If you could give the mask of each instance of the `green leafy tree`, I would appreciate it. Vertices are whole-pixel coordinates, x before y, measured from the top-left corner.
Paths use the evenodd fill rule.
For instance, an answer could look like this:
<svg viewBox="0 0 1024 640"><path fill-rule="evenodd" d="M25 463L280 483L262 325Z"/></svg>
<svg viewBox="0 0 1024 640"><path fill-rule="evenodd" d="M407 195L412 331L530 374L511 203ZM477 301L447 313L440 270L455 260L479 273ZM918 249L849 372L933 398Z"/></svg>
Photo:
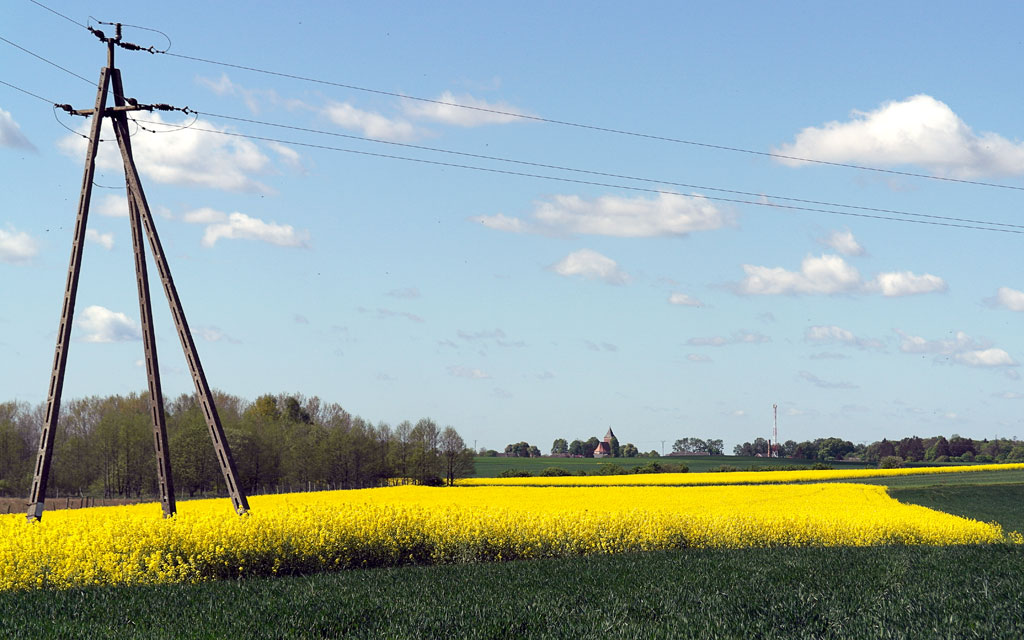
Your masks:
<svg viewBox="0 0 1024 640"><path fill-rule="evenodd" d="M562 455L567 454L569 449L567 441L563 438L559 438L554 440L551 450L551 455Z"/></svg>
<svg viewBox="0 0 1024 640"><path fill-rule="evenodd" d="M474 473L473 453L471 449L466 448L464 440L452 426L447 426L441 433L439 440L441 456L445 474L445 479L448 485L452 486L457 478L466 477Z"/></svg>
<svg viewBox="0 0 1024 640"><path fill-rule="evenodd" d="M628 458L632 458L637 456L639 452L636 446L631 443L628 443L622 447L621 452L622 456Z"/></svg>

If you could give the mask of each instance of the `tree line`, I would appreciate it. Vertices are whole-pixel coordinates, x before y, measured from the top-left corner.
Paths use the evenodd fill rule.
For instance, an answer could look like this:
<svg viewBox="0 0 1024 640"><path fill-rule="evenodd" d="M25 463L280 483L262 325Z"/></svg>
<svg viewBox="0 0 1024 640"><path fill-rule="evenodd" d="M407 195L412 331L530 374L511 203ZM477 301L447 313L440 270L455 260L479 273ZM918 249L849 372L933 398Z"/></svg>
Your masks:
<svg viewBox="0 0 1024 640"><path fill-rule="evenodd" d="M474 474L473 452L452 426L441 428L429 418L401 422L393 427L383 422L373 423L348 413L340 405L298 395L262 395L253 402L215 391L215 400L237 468L241 487L250 494L287 490L380 487L397 481L437 485ZM157 479L148 393L91 397L64 402L56 431L48 495L127 497L155 495ZM185 394L167 402L165 409L173 480L177 496L217 495L226 491L202 411L194 396ZM0 403L0 495L26 495L31 484L45 406L13 401Z"/></svg>
<svg viewBox="0 0 1024 640"><path fill-rule="evenodd" d="M778 445L779 456L820 461L855 459L876 464L883 459L897 457L903 461L916 462L1011 462L1024 461L1024 442L1013 439L976 440L954 434L949 439L942 435L925 438L911 436L896 440L883 439L869 444L856 444L836 437L824 438L800 442L789 440ZM768 455L768 440L757 437L753 442L746 442L734 448L733 455L742 456Z"/></svg>

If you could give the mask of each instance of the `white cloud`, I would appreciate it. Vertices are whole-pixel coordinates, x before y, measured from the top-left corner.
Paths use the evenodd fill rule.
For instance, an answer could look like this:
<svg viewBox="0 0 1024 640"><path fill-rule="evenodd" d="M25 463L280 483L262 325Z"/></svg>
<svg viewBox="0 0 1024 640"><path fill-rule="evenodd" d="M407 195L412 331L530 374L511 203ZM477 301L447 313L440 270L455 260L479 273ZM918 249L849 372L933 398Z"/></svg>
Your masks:
<svg viewBox="0 0 1024 640"><path fill-rule="evenodd" d="M582 234L624 237L683 236L692 232L718 229L733 224L733 216L701 196L663 193L651 198L637 197L603 196L590 200L574 195L555 195L548 201L537 203L529 221L498 214L491 216L477 216L470 219L496 230L524 233L559 234Z"/></svg>
<svg viewBox="0 0 1024 640"><path fill-rule="evenodd" d="M302 169L301 155L291 147L277 142L267 142L268 146L276 153L285 164L294 168Z"/></svg>
<svg viewBox="0 0 1024 640"><path fill-rule="evenodd" d="M197 120L194 127L177 129L181 124L164 121L159 113L148 113L138 119L146 121L145 126L163 133L150 133L142 131L132 137L133 155L139 171L144 177L160 183L203 187L235 191L272 193L271 189L251 176L269 171L270 160L254 143L238 137L214 134L199 130L229 131L201 119ZM122 170L122 159L116 145L101 145L97 158L97 167L106 170ZM65 154L79 161L85 156L87 141L78 135L69 135L59 141L58 146ZM109 120L105 119L102 138L115 139ZM83 135L88 133L89 122L85 121L78 129Z"/></svg>
<svg viewBox="0 0 1024 640"><path fill-rule="evenodd" d="M735 286L736 293L743 295L826 295L864 293L881 293L886 298L946 291L948 287L942 278L929 274L917 275L909 271L880 273L873 280L865 282L857 269L837 255L824 254L819 257L808 256L802 261L800 271L790 271L781 267L769 267L745 264L741 266L747 276Z"/></svg>
<svg viewBox="0 0 1024 640"><path fill-rule="evenodd" d="M257 240L279 246L305 248L309 246L309 234L305 231L298 231L292 226L268 222L237 212L226 214L207 208L190 212L185 215L186 222L208 223L201 242L204 247L213 247L219 239L246 239Z"/></svg>
<svg viewBox="0 0 1024 640"><path fill-rule="evenodd" d="M435 102L427 102L408 100L403 101L403 110L409 117L464 127L472 127L489 124L502 124L521 120L521 118L509 114L529 115L526 112L504 103L490 103L467 94L457 97L449 91L445 91ZM493 113L498 110L505 113Z"/></svg>
<svg viewBox="0 0 1024 640"><path fill-rule="evenodd" d="M984 367L1016 366L1017 364L1005 350L997 348L988 348L988 349L968 351L955 354L954 357L958 362L969 366Z"/></svg>
<svg viewBox="0 0 1024 640"><path fill-rule="evenodd" d="M798 377L820 388L831 389L856 389L860 386L845 381L835 382L825 380L807 371L800 371Z"/></svg>
<svg viewBox="0 0 1024 640"><path fill-rule="evenodd" d="M1000 306L1009 310L1019 312L1024 311L1024 292L1006 287L1000 287L997 292L995 299L990 301L997 306Z"/></svg>
<svg viewBox="0 0 1024 640"><path fill-rule="evenodd" d="M905 353L918 354L932 354L938 357L946 357L951 362L968 366L981 368L1014 367L1018 365L1005 350L993 347L990 343L973 339L964 332L960 331L956 333L953 339L945 340L927 340L922 337L910 335L898 330L896 332L901 338L900 350Z"/></svg>
<svg viewBox="0 0 1024 640"><path fill-rule="evenodd" d="M675 292L670 295L668 300L670 304L677 305L697 307L703 306L703 303L699 300L692 297L686 294L678 292Z"/></svg>
<svg viewBox="0 0 1024 640"><path fill-rule="evenodd" d="M240 341L223 332L218 326L205 326L197 328L199 334L206 342L225 342L235 344L240 344Z"/></svg>
<svg viewBox="0 0 1024 640"><path fill-rule="evenodd" d="M129 213L129 209L127 196L115 194L105 194L96 205L95 210L101 215L109 217L128 217Z"/></svg>
<svg viewBox="0 0 1024 640"><path fill-rule="evenodd" d="M810 326L805 333L805 340L809 342L824 344L844 344L864 348L878 349L883 347L883 343L879 340L859 338L855 336L852 332L835 325L825 326Z"/></svg>
<svg viewBox="0 0 1024 640"><path fill-rule="evenodd" d="M937 175L965 178L983 175L1024 175L1024 143L1010 141L994 133L976 133L946 104L928 95L916 95L901 101L890 101L871 112L853 111L848 122L831 121L820 127L808 127L799 133L792 144L781 145L775 152L785 155L833 162L860 163L872 165L919 165ZM792 166L803 164L799 161L782 160Z"/></svg>
<svg viewBox="0 0 1024 640"><path fill-rule="evenodd" d="M945 292L948 288L946 282L940 277L930 274L917 275L909 271L889 272L878 274L874 280L867 284L867 289L873 291L877 290L887 297L897 297L938 292Z"/></svg>
<svg viewBox="0 0 1024 640"><path fill-rule="evenodd" d="M472 379L488 379L492 376L479 369L453 365L448 367L448 372L450 376Z"/></svg>
<svg viewBox="0 0 1024 640"><path fill-rule="evenodd" d="M602 280L609 284L619 285L628 283L631 277L620 269L615 261L595 251L588 249L582 249L569 254L566 258L551 266L550 269L563 276L573 276L578 275L590 279Z"/></svg>
<svg viewBox="0 0 1024 640"><path fill-rule="evenodd" d="M996 393L992 394L992 398L993 397L1001 399L1014 400L1024 399L1024 393L1007 391L1006 392Z"/></svg>
<svg viewBox="0 0 1024 640"><path fill-rule="evenodd" d="M711 357L704 354L699 354L691 353L686 356L688 361L692 362L703 363L712 362Z"/></svg>
<svg viewBox="0 0 1024 640"><path fill-rule="evenodd" d="M187 212L182 217L185 222L196 224L207 224L222 223L228 221L228 214L208 207L205 207Z"/></svg>
<svg viewBox="0 0 1024 640"><path fill-rule="evenodd" d="M842 255L851 257L864 255L865 251L848 229L847 231L835 231L827 238L821 240L822 243L836 251Z"/></svg>
<svg viewBox="0 0 1024 640"><path fill-rule="evenodd" d="M420 316L407 312L399 311L383 308L378 308L375 310L378 319L400 318L404 318L417 323L422 323L426 320ZM361 313L368 313L370 310L364 307L358 307L357 310Z"/></svg>
<svg viewBox="0 0 1024 640"><path fill-rule="evenodd" d="M104 343L141 340L141 331L138 325L124 313L112 311L99 305L92 305L83 310L77 321L79 328L85 331L86 335L82 338L85 342Z"/></svg>
<svg viewBox="0 0 1024 640"><path fill-rule="evenodd" d="M15 264L26 263L39 253L39 243L26 232L19 232L9 227L9 230L0 229L0 262Z"/></svg>
<svg viewBox="0 0 1024 640"><path fill-rule="evenodd" d="M740 330L728 337L722 336L700 337L690 338L686 343L693 346L709 346L718 347L735 344L761 344L771 342L771 338L759 333Z"/></svg>
<svg viewBox="0 0 1024 640"><path fill-rule="evenodd" d="M802 261L800 272L792 272L780 267L773 268L746 264L741 265L747 277L738 284L737 291L742 294L763 295L835 294L857 292L862 286L860 273L838 256L825 254L819 257L808 256Z"/></svg>
<svg viewBox="0 0 1024 640"><path fill-rule="evenodd" d="M424 133L408 121L389 118L378 113L361 110L347 103L331 102L324 109L324 114L335 124L346 129L359 131L364 137L392 141L407 141L420 137Z"/></svg>
<svg viewBox="0 0 1024 640"><path fill-rule="evenodd" d="M100 233L99 231L92 229L86 229L86 240L99 245L109 251L114 247L114 233Z"/></svg>
<svg viewBox="0 0 1024 640"><path fill-rule="evenodd" d="M21 131L20 126L13 118L10 113L0 108L0 147L4 147L22 149L36 151L36 148Z"/></svg>

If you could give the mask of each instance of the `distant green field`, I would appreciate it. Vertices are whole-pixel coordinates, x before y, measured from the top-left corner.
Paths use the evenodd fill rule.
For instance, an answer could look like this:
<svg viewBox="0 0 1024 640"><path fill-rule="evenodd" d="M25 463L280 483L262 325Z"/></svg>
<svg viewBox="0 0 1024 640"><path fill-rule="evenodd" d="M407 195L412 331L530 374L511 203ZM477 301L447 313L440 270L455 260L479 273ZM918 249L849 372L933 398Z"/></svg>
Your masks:
<svg viewBox="0 0 1024 640"><path fill-rule="evenodd" d="M548 467L560 467L574 473L581 470L591 472L601 464L613 463L629 469L653 462L677 464L684 464L689 467L690 472L707 472L724 465L734 466L742 470L751 466L812 466L815 462L807 460L727 456L699 456L667 457L655 458L551 458L547 457L535 458L479 457L474 458L476 472L473 477L483 478L496 477L508 469L524 470L536 474ZM856 462L828 462L829 466L838 469L870 468L874 465Z"/></svg>

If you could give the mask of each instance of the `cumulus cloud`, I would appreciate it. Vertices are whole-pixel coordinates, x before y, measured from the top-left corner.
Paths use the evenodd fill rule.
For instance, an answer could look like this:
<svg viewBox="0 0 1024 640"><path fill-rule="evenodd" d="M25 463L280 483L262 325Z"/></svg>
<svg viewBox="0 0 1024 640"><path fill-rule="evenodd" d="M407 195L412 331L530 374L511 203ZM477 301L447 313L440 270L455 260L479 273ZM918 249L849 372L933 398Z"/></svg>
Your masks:
<svg viewBox="0 0 1024 640"><path fill-rule="evenodd" d="M828 237L821 240L822 244L826 245L842 255L852 257L864 255L865 251L849 230L845 231L833 231Z"/></svg>
<svg viewBox="0 0 1024 640"><path fill-rule="evenodd" d="M1000 287L995 297L986 301L995 306L1001 307L1013 311L1019 312L1024 311L1024 292L1006 287Z"/></svg>
<svg viewBox="0 0 1024 640"><path fill-rule="evenodd" d="M887 297L896 297L946 291L948 286L942 278L929 274L918 275L909 271L880 273L871 281L864 281L859 271L840 256L824 254L818 257L808 256L803 260L799 271L791 271L781 267L769 267L745 264L741 266L747 276L735 286L735 291L742 295L828 295L862 293L879 293Z"/></svg>
<svg viewBox="0 0 1024 640"><path fill-rule="evenodd" d="M141 340L141 330L136 322L123 313L113 311L99 305L93 305L86 308L79 316L76 325L87 334L81 339L86 342L104 343Z"/></svg>
<svg viewBox="0 0 1024 640"><path fill-rule="evenodd" d="M525 342L518 340L510 340L501 328L491 331L487 330L483 331L473 331L457 330L457 336L461 339L470 343L481 342L492 342L498 346L507 347L521 347L525 346Z"/></svg>
<svg viewBox="0 0 1024 640"><path fill-rule="evenodd" d="M940 277L930 274L917 275L909 271L879 273L874 280L866 285L868 290L881 292L884 297L897 297L937 292L945 292L948 288L946 282Z"/></svg>
<svg viewBox="0 0 1024 640"><path fill-rule="evenodd" d="M698 337L690 338L686 343L693 346L706 346L719 347L736 344L761 344L771 342L771 338L759 333L740 330L727 337L723 336Z"/></svg>
<svg viewBox="0 0 1024 640"><path fill-rule="evenodd" d="M109 217L128 217L129 213L128 201L127 196L115 194L105 194L99 201L94 208L101 215Z"/></svg>
<svg viewBox="0 0 1024 640"><path fill-rule="evenodd" d="M629 275L620 269L615 261L595 251L588 249L582 249L571 253L562 260L548 267L557 274L565 276L579 276L589 279L601 280L609 284L620 285L628 283L631 279Z"/></svg>
<svg viewBox="0 0 1024 640"><path fill-rule="evenodd" d="M237 212L229 214L209 208L201 208L186 213L183 218L186 222L207 225L201 242L204 247L214 247L219 239L246 239L257 240L279 246L305 248L309 246L309 233L305 231L297 231L293 226L268 222Z"/></svg>
<svg viewBox="0 0 1024 640"><path fill-rule="evenodd" d="M225 342L235 344L240 344L240 341L227 334L217 326L204 326L197 329L200 336L207 342Z"/></svg>
<svg viewBox="0 0 1024 640"><path fill-rule="evenodd" d="M988 132L976 133L946 104L930 96L921 94L899 101L889 101L872 111L852 111L847 122L831 121L820 127L808 127L801 131L792 143L780 146L775 151L783 155L835 162L881 165L918 165L937 175L967 178L985 175L1024 175L1024 143L1011 141L997 134ZM796 160L781 160L785 164L796 166L804 163Z"/></svg>
<svg viewBox="0 0 1024 640"><path fill-rule="evenodd" d="M21 131L20 126L14 119L10 113L0 108L0 147L4 147L36 151L37 149Z"/></svg>
<svg viewBox="0 0 1024 640"><path fill-rule="evenodd" d="M473 127L490 124L502 124L522 120L518 115L529 115L527 112L502 102L490 103L467 94L456 96L450 91L445 91L433 102L407 100L403 101L403 111L411 118L422 119L440 123L465 127Z"/></svg>
<svg viewBox="0 0 1024 640"><path fill-rule="evenodd" d="M197 120L194 127L174 130L181 124L164 121L160 113L147 113L144 117L147 127L164 132L157 134L142 132L132 137L133 155L139 172L146 178L160 183L211 188L232 191L272 193L272 189L252 177L270 170L270 160L254 143L238 137L213 134L203 130L226 132L230 130L201 119ZM116 145L101 145L97 158L97 167L104 170L122 170L122 159ZM69 135L59 141L58 146L62 152L79 161L85 154L87 141L78 135ZM113 139L114 135L109 120L104 119L103 139ZM78 130L84 135L88 133L89 121L83 121Z"/></svg>
<svg viewBox="0 0 1024 640"><path fill-rule="evenodd" d="M819 257L808 256L803 261L799 272L789 271L781 267L768 267L745 264L741 266L747 276L738 284L737 291L742 294L761 295L789 295L812 294L828 295L858 291L862 286L862 281L859 271L845 262L841 257L833 255L823 255Z"/></svg>
<svg viewBox="0 0 1024 640"><path fill-rule="evenodd" d="M700 307L704 304L699 300L692 297L686 294L678 292L673 292L669 297L668 301L670 304L683 306Z"/></svg>
<svg viewBox="0 0 1024 640"><path fill-rule="evenodd" d="M375 312L378 319L404 318L413 322L420 323L425 322L425 319L417 315L412 313L384 308L377 308ZM364 307L358 307L357 310L361 313L368 313L371 311Z"/></svg>
<svg viewBox="0 0 1024 640"><path fill-rule="evenodd" d="M109 232L107 233L102 233L93 229L86 229L86 239L87 241L101 246L108 251L112 249L114 245L114 234Z"/></svg>
<svg viewBox="0 0 1024 640"><path fill-rule="evenodd" d="M470 219L493 229L508 232L550 234L580 234L627 237L683 236L693 232L719 229L733 224L733 215L701 196L663 193L651 198L640 196L632 198L609 196L587 199L574 195L555 195L548 201L537 202L529 220L497 214L492 216L478 216Z"/></svg>
<svg viewBox="0 0 1024 640"><path fill-rule="evenodd" d="M471 379L488 379L492 377L485 372L479 369L455 365L453 365L446 368L450 376Z"/></svg>
<svg viewBox="0 0 1024 640"><path fill-rule="evenodd" d="M952 339L942 340L928 340L919 336L915 336L896 330L901 339L900 350L905 353L914 354L933 354L939 359L945 359L950 362L967 366L985 368L1014 367L1018 365L1005 350L994 347L988 342L974 339L964 332L958 331Z"/></svg>
<svg viewBox="0 0 1024 640"><path fill-rule="evenodd" d="M365 137L398 142L416 139L425 133L406 120L390 118L379 113L359 109L348 103L340 102L330 102L324 109L324 113L331 122L343 128L358 131Z"/></svg>
<svg viewBox="0 0 1024 640"><path fill-rule="evenodd" d="M798 375L800 379L804 380L820 388L831 389L856 389L860 386L844 381L827 381L807 371L800 371Z"/></svg>
<svg viewBox="0 0 1024 640"><path fill-rule="evenodd" d="M9 227L8 231L0 228L0 262L12 264L18 264L27 263L39 253L39 243L26 232L21 232Z"/></svg>
<svg viewBox="0 0 1024 640"><path fill-rule="evenodd" d="M820 344L841 344L870 349L879 349L883 347L883 343L880 340L859 338L848 330L835 325L826 326L820 325L809 327L805 333L805 340L809 342Z"/></svg>

